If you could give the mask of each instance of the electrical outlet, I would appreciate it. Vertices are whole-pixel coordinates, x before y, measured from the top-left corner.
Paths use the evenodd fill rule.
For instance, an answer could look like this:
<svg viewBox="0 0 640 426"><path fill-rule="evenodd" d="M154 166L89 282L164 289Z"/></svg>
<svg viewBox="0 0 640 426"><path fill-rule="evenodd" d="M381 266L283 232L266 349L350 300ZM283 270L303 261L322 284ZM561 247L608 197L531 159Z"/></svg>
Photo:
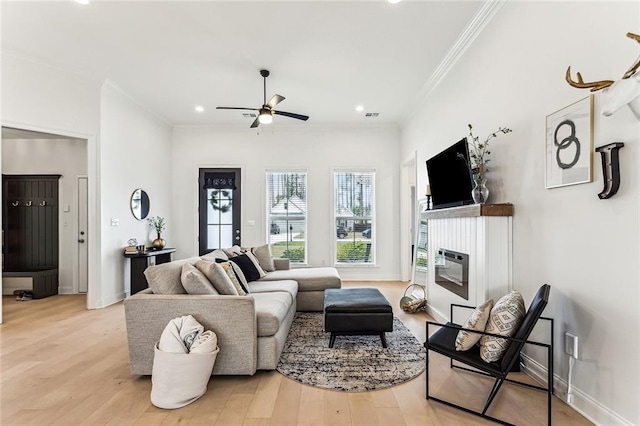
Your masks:
<svg viewBox="0 0 640 426"><path fill-rule="evenodd" d="M565 336L565 352L570 356L578 360L579 354L579 341L578 337L566 331Z"/></svg>

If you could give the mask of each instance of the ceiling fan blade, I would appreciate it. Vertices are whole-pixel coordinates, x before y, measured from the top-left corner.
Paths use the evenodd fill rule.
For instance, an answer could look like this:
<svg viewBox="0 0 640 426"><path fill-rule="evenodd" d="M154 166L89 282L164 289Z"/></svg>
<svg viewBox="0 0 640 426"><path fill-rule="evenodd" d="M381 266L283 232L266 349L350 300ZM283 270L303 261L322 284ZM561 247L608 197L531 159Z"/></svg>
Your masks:
<svg viewBox="0 0 640 426"><path fill-rule="evenodd" d="M250 128L255 128L259 126L260 125L259 118L258 116L251 125Z"/></svg>
<svg viewBox="0 0 640 426"><path fill-rule="evenodd" d="M266 106L270 108L274 108L275 106L287 98L277 94L275 94L266 105Z"/></svg>
<svg viewBox="0 0 640 426"><path fill-rule="evenodd" d="M303 120L305 121L309 119L309 117L305 115L298 114L289 112L279 111L272 110L273 114L280 115L296 119Z"/></svg>
<svg viewBox="0 0 640 426"><path fill-rule="evenodd" d="M235 110L250 110L257 111L260 109L254 108L236 107L216 107L216 109L220 109Z"/></svg>

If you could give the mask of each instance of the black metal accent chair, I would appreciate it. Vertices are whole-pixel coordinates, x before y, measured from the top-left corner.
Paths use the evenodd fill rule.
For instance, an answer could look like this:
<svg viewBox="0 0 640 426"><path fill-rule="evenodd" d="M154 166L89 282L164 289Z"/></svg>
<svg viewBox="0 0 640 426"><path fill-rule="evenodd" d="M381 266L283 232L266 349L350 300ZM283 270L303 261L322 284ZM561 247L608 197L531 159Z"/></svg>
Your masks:
<svg viewBox="0 0 640 426"><path fill-rule="evenodd" d="M465 329L458 325L451 322L444 324L426 321L427 333L429 325L441 327L426 340L424 345L426 349L426 399L431 399L447 405L501 424L510 425L510 423L488 415L487 411L501 387L505 381L547 392L547 410L548 424L551 425L553 384L553 319L540 316L549 301L550 286L546 284L539 289L526 313L521 325L513 337L508 338L488 333ZM482 411L476 411L431 395L429 391L429 351L433 351L450 358L450 367L481 374L495 378L494 383ZM525 344L535 345L547 349L548 363L547 386L545 387L508 379L507 376L514 366L519 361L521 352ZM509 346L501 359L494 362L486 362L481 358L478 343L468 351L457 351L455 347L456 336L460 330L465 330L475 333L505 338L509 341ZM527 340L539 318L550 322L550 344ZM474 307L452 304L450 318L453 319L453 308L457 307L474 309ZM464 364L472 368L454 365L454 361Z"/></svg>

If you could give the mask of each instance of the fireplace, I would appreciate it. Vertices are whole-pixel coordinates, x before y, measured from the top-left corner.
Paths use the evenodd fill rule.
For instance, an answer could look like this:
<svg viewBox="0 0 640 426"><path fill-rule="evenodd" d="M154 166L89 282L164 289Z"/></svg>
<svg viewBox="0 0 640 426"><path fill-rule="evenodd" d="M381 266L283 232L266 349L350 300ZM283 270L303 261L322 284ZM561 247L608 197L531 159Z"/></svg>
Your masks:
<svg viewBox="0 0 640 426"><path fill-rule="evenodd" d="M435 283L443 287L468 301L469 287L468 279L469 273L469 255L451 250L440 248L438 254L435 264Z"/></svg>

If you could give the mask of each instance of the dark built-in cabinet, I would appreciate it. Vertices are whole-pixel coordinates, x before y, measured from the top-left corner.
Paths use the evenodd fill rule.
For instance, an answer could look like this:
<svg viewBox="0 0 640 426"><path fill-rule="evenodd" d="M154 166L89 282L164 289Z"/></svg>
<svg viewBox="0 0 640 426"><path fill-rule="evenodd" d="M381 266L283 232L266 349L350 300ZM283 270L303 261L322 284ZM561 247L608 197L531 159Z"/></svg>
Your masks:
<svg viewBox="0 0 640 426"><path fill-rule="evenodd" d="M58 211L58 188L60 175L3 175L3 274L10 276L34 276L34 298L46 297L58 293L58 266L59 244Z"/></svg>

